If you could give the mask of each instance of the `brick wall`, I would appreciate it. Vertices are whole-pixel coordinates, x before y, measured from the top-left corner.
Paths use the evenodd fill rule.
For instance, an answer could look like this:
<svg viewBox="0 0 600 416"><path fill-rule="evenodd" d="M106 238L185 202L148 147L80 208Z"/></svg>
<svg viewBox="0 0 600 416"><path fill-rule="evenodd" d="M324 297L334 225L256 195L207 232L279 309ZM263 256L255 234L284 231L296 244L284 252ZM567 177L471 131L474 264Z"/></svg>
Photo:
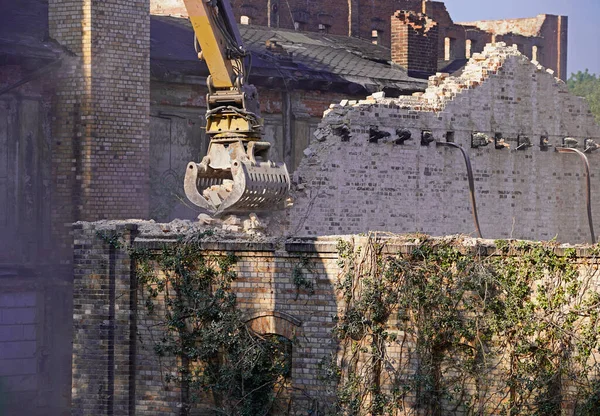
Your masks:
<svg viewBox="0 0 600 416"><path fill-rule="evenodd" d="M143 217L148 215L149 119L150 76L149 71L149 0L126 3L120 1L86 2L71 0L51 0L49 4L50 36L75 55L65 66L57 82L53 132L55 148L53 153L54 175L54 220L58 225L80 219ZM64 209L73 205L73 210Z"/></svg>
<svg viewBox="0 0 600 416"><path fill-rule="evenodd" d="M294 194L295 202L289 216L292 222L291 233L298 235L324 235L358 233L376 230L402 233L420 231L435 235L474 234L465 164L458 150L421 145L422 131L430 131L436 141L445 141L450 131L456 144L463 146L470 155L473 168L479 220L484 237L547 240L557 237L559 241L584 242L590 239L586 210L584 168L577 156L557 153L539 143L546 137L551 146L561 146L565 137L576 138L582 151L585 138L600 141L600 127L596 124L585 100L570 94L565 84L512 48L488 45L484 53L474 56L459 79L442 74L432 77L427 92L396 99L373 99L333 106L295 175L295 181L301 185ZM600 192L598 154L590 152L592 209L596 224L600 216ZM471 135L481 131L492 138L498 133L510 147L490 145L472 149ZM413 139L397 145L398 130L410 130ZM528 137L533 146L516 150L520 137ZM338 132L343 125L350 133L349 140ZM387 132L386 138L371 131Z"/></svg>
<svg viewBox="0 0 600 416"><path fill-rule="evenodd" d="M503 41L509 44L517 43L525 55L532 59L532 46L539 48L538 61L543 65L554 70L559 78L566 80L567 74L567 36L568 22L567 17L542 14L532 18L480 21L464 23L454 23L442 1L400 0L381 2L351 0L340 2L320 1L309 6L307 2L300 0L262 0L258 1L238 0L231 0L233 9L238 19L242 16L249 16L252 24L290 29L294 29L294 19L299 20L299 30L318 32L323 31L339 35L347 35L372 40L376 40L378 44L391 47L392 41L392 28L389 18L398 10L409 11L425 14L438 24L437 58L442 60L444 56L446 38L451 39L453 46L451 60L465 58L467 40L472 41L472 52L480 52L486 43ZM180 16L187 16L183 0L151 0L152 13ZM429 42L420 53L426 55ZM373 30L377 31L378 35L377 39L373 39Z"/></svg>
<svg viewBox="0 0 600 416"><path fill-rule="evenodd" d="M183 192L183 176L187 163L192 160L200 161L209 146L203 130L204 121L206 88L202 86L153 81L151 91L151 147L150 151L151 203L151 217L156 220L165 221L177 218L193 218L199 214L181 201L187 201ZM325 110L334 102L338 102L345 98L361 98L357 96L352 97L333 91L292 90L288 92L259 86L259 95L262 116L265 120L263 138L272 144L270 156L272 160L280 162L285 160L289 171L295 170L303 156L303 152L309 144ZM289 106L286 102L286 94L289 98Z"/></svg>
<svg viewBox="0 0 600 416"><path fill-rule="evenodd" d="M175 384L165 384L165 374L173 369L173 362L157 356L153 348L154 342L161 333L159 314L148 314L143 293L136 286L131 260L125 255L130 244L137 249L158 250L175 242L182 235L189 235L199 229L171 224L158 225L153 223L98 222L75 224L75 291L73 377L73 415L150 415L179 413L181 393ZM278 334L294 340L292 351L291 399L285 414L303 415L326 411L332 400L330 385L319 377L319 362L339 352L331 333L336 314L345 312L344 300L335 289L341 270L336 246L337 238L295 238L288 240L263 239L259 241L223 235L203 242L200 249L207 255L235 254L237 261L236 269L238 276L233 285L239 307L249 327L263 334ZM384 254L409 253L414 247L410 241L389 237L381 247ZM311 295L298 290L294 284L294 269L301 264L303 277L313 283L315 292ZM386 346L392 362L398 363L400 351L412 342L408 336ZM480 245L468 247L485 256L494 254L495 250L491 241L480 241ZM125 246L113 248L97 234L121 236ZM359 246L364 245L367 239L363 237L344 236ZM577 258L583 262L590 253L583 247L577 250ZM582 273L589 277L595 272L587 266L582 267ZM392 317L390 331L396 330ZM168 231L176 228L178 233Z"/></svg>
<svg viewBox="0 0 600 416"><path fill-rule="evenodd" d="M135 362L130 362L136 343L135 327L131 314L135 299L135 281L131 279L131 263L123 250L118 250L97 237L93 228L75 225L74 248L73 314L74 334L72 366L73 381L72 388L72 415L130 415L134 406L132 395L136 388L132 383ZM121 235L126 243L130 243L135 227L124 225L109 231Z"/></svg>
<svg viewBox="0 0 600 416"><path fill-rule="evenodd" d="M141 249L160 250L165 242L176 242L177 235L164 233L159 240L152 236L158 228L151 224L112 222L79 223L74 226L74 333L72 415L149 415L178 413L180 393L176 387L165 388L164 374L169 362L160 360L153 349L153 340L161 333L156 317L147 313L143 292L138 291L126 249L114 248L97 234L118 235L127 243ZM219 241L206 242L203 246L208 254L234 253L238 258L236 269L239 275L234 284L239 306L249 326L262 333L274 333L299 340L294 346L292 376L294 389L304 393L294 393L294 411L304 414L314 406L313 400L326 401L327 397L318 379L317 370L320 359L336 351L329 334L337 311L337 302L333 289L337 267L335 241L327 243L327 248L321 251L312 242L287 244L286 251L278 250L275 241L252 242L247 239L226 243ZM315 283L315 293L310 297L298 292L293 282L293 271L305 256L311 262L305 277Z"/></svg>
<svg viewBox="0 0 600 416"><path fill-rule="evenodd" d="M438 24L426 16L420 13L402 11L398 11L391 17L391 31L392 41L391 56L392 62L408 70L410 74L416 72L422 72L428 74L437 71L438 51Z"/></svg>
<svg viewBox="0 0 600 416"><path fill-rule="evenodd" d="M72 293L67 283L61 278L66 272L54 267L46 266L43 272L37 273L24 267L0 265L0 403L5 415L60 416L66 415L70 406L71 354L71 322L72 310L69 305Z"/></svg>
<svg viewBox="0 0 600 416"><path fill-rule="evenodd" d="M10 403L10 409L16 410L19 399L24 399L30 401L35 400L36 394L39 388L38 363L38 350L37 333L38 326L37 293L29 291L25 292L4 291L0 297L0 380L8 391Z"/></svg>
<svg viewBox="0 0 600 416"><path fill-rule="evenodd" d="M519 45L520 51L530 58L534 58L532 48L537 47L537 61L544 66L553 69L559 78L566 80L568 75L566 66L567 52L567 44L568 18L564 16L559 16L542 14L532 18L526 18L469 22L458 24L462 27L465 26L470 28L469 32L478 42L481 37L486 35L494 37L494 41L502 41L510 45L515 44Z"/></svg>

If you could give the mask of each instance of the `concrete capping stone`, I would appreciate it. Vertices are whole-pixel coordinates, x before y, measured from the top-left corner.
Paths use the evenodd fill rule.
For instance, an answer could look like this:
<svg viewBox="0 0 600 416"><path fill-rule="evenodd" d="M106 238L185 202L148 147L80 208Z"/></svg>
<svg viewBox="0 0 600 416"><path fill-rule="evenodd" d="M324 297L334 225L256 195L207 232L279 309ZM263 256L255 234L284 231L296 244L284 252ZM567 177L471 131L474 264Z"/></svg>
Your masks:
<svg viewBox="0 0 600 416"><path fill-rule="evenodd" d="M273 242L257 242L235 241L207 241L205 242L199 242L198 245L201 250L212 251L245 252L276 252L276 244ZM177 242L177 238L167 239L151 239L137 238L134 243L134 246L141 248L152 250L162 249L166 245L172 244Z"/></svg>
<svg viewBox="0 0 600 416"><path fill-rule="evenodd" d="M116 225L115 229L118 231L137 231L139 227L138 226L137 224L131 223L128 223L124 224L120 224Z"/></svg>
<svg viewBox="0 0 600 416"><path fill-rule="evenodd" d="M337 240L333 241L319 241L319 239L311 239L307 238L300 241L290 241L285 243L285 249L287 252L312 253L337 253Z"/></svg>

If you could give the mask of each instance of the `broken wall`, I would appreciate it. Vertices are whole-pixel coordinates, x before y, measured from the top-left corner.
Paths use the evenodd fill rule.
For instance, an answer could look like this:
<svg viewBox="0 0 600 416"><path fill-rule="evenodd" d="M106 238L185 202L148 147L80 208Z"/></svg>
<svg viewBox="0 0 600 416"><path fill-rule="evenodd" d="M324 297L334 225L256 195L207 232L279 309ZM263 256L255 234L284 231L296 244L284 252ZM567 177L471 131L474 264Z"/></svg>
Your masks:
<svg viewBox="0 0 600 416"><path fill-rule="evenodd" d="M440 1L402 0L380 2L353 0L341 3L319 1L309 6L305 1L291 0L284 2L277 0L250 1L246 0L231 0L232 8L239 22L242 16L249 18L249 24L357 37L370 40L378 44L394 49L393 28L390 23L390 17L397 11L410 11L424 14L438 23L439 32L437 54L425 51L420 53L428 54L435 60L439 58L441 69L455 60L469 58L474 53L481 52L486 44L492 42L504 42L508 44L518 44L521 52L530 58L538 61L543 65L554 70L559 78L567 80L568 17L560 16L542 14L531 18L511 19L455 23L448 12L444 3ZM187 16L183 0L151 0L152 13L162 15ZM420 47L417 41L416 48Z"/></svg>
<svg viewBox="0 0 600 416"><path fill-rule="evenodd" d="M177 414L181 411L181 383L166 379L178 367L167 354L161 358L155 349L164 333L161 318L160 297L154 300L155 307L150 312L146 301L149 294L137 281L135 271L136 263L129 255L129 248L159 253L191 237L195 248L207 256L235 255L237 277L231 286L247 327L262 335L275 334L291 340L291 373L286 392L278 392L286 398L283 409L272 408L272 415L334 414L335 384L326 379L323 364L337 355L339 366L356 365L355 357L349 360L333 332L337 317L350 313L345 303L343 287L349 273L344 264L347 254L340 250L336 237L276 239L244 237L234 233L225 235L216 230L214 237L197 237L204 230L201 225L178 221L168 224L141 222L109 221L74 224L75 292L74 303L73 416L117 416ZM395 318L390 316L384 329L399 336L386 342L385 347L390 359L388 363L400 376L415 370L418 359L403 354L415 347L413 334L400 331ZM568 255L569 263L580 265L580 276L594 286L599 279L593 247L551 248L559 256ZM378 254L393 256L411 253L424 242L417 237L390 237L377 240ZM456 248L487 258L499 254L491 241L456 240ZM367 253L373 237L344 236L339 239L353 244ZM575 402L569 397L571 380L564 378L561 382L563 408L573 408ZM203 411L194 410L189 414L215 414L210 401L201 399L199 405ZM486 396L486 405L495 406L504 394ZM297 278L310 283L314 294L298 285ZM455 415L455 408L442 410ZM361 263L367 268L368 256Z"/></svg>
<svg viewBox="0 0 600 416"><path fill-rule="evenodd" d="M463 31L468 27L469 39L481 46L489 42L504 42L509 45L517 44L520 52L532 59L537 61L542 65L555 71L557 77L566 80L567 74L568 17L542 14L535 17L529 18L477 21L459 24L455 25ZM453 37L461 36L460 29Z"/></svg>
<svg viewBox="0 0 600 416"><path fill-rule="evenodd" d="M428 140L451 141L465 148L471 158L482 236L489 238L515 238L577 242L589 241L590 233L587 219L584 168L578 156L553 152L567 136L575 138L583 151L584 139L600 139L600 127L596 124L585 100L570 94L565 84L541 66L531 62L514 48L499 44L487 46L483 54L475 55L458 78L440 74L430 78L428 89L411 97L366 99L356 102L344 101L328 110L314 141L293 177L296 184L294 207L289 214L290 234L307 236L358 233L376 230L398 233L419 232L435 235L462 233L474 234L465 163L458 149L439 148ZM593 216L600 218L599 154L590 153ZM483 147L472 146L472 136L480 131L492 139L497 136L502 139ZM528 139L532 146L517 147ZM412 139L404 141L406 133L410 132Z"/></svg>
<svg viewBox="0 0 600 416"><path fill-rule="evenodd" d="M187 83L168 82L153 80L151 88L150 152L150 217L156 220L166 221L178 218L195 218L198 214L198 209L188 202L183 191L183 180L187 164L191 161L200 162L206 154L209 140L204 131L206 106L206 86L192 83L189 78ZM308 147L321 120L322 113L330 104L343 98L342 93L300 90L284 91L258 86L261 109L261 115L264 119L263 139L271 143L270 158L275 161L286 163L289 171L293 172L302 159L304 150Z"/></svg>

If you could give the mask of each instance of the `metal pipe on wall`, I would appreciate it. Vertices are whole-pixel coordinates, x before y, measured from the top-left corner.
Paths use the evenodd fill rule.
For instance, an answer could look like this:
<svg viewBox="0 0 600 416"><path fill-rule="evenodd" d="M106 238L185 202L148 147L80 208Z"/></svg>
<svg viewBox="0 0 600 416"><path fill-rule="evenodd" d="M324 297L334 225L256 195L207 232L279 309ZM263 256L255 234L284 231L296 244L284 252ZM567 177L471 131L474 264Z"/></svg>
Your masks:
<svg viewBox="0 0 600 416"><path fill-rule="evenodd" d="M472 208L472 215L478 238L483 238L481 232L478 218L476 200L475 196L474 181L473 177L472 168L469 156L462 146L452 142L436 142L436 146L443 146L455 148L459 149L461 152L465 161L467 171L471 204Z"/></svg>
<svg viewBox="0 0 600 416"><path fill-rule="evenodd" d="M587 156L582 152L578 150L573 148L561 147L557 147L556 151L560 153L573 153L579 155L584 164L585 169L586 185L586 200L588 220L591 238L591 243L595 245L596 241L592 219L591 198L590 171L589 162Z"/></svg>

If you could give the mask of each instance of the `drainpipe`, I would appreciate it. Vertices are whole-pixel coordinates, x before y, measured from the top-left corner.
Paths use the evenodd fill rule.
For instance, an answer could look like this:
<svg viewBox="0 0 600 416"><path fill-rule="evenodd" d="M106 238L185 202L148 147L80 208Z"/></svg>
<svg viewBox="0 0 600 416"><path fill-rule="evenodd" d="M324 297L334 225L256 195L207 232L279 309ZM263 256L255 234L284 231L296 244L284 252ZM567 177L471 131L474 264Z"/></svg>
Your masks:
<svg viewBox="0 0 600 416"><path fill-rule="evenodd" d="M467 171L469 188L472 211L473 220L477 234L478 238L483 238L481 232L478 218L476 202L473 176L471 164L470 159L467 153L462 146L452 142L436 142L436 146L443 146L455 148L459 149L461 152L465 161Z"/></svg>
<svg viewBox="0 0 600 416"><path fill-rule="evenodd" d="M588 220L591 239L591 244L595 244L596 240L594 231L592 218L591 197L590 175L590 171L589 162L587 156L582 152L578 150L573 148L563 147L557 147L556 151L560 153L573 153L579 155L581 160L584 164L585 169L586 187L586 200Z"/></svg>

